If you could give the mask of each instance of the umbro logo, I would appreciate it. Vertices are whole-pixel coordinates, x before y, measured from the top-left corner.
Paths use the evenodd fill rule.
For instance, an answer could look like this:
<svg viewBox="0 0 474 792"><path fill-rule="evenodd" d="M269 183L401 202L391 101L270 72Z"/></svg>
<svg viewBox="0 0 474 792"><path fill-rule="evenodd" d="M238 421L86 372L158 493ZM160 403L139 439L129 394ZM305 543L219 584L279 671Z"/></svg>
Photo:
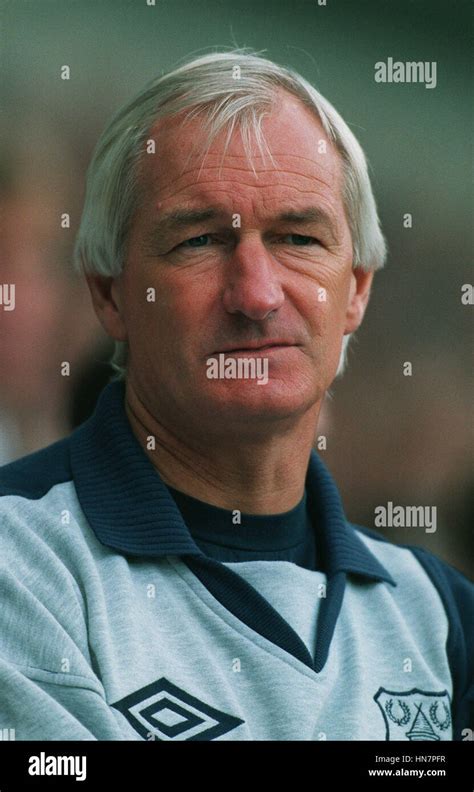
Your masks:
<svg viewBox="0 0 474 792"><path fill-rule="evenodd" d="M162 677L158 680L136 691L111 705L121 712L137 732L146 740L153 739L163 741L184 741L188 740L207 741L212 740L234 729L245 721L213 708Z"/></svg>

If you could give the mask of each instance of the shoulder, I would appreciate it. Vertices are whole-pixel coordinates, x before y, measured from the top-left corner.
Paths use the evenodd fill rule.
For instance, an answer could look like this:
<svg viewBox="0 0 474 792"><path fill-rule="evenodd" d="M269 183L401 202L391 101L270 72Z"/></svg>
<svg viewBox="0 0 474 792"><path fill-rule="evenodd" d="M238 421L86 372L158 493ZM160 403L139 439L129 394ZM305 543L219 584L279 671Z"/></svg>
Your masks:
<svg viewBox="0 0 474 792"><path fill-rule="evenodd" d="M68 439L57 442L39 451L0 467L0 523L1 527L0 588L2 592L2 606L0 610L0 656L17 667L41 669L45 672L57 674L60 663L58 658L75 657L76 673L87 677L88 670L81 657L87 657L87 581L95 578L95 544L91 543L88 527L78 502L70 468ZM11 629L16 623L21 629Z"/></svg>
<svg viewBox="0 0 474 792"><path fill-rule="evenodd" d="M62 513L70 508L71 502L74 498L74 487L69 462L68 439L56 442L45 448L0 467L0 523L2 527L2 562L11 564L15 568L29 548L35 545L41 557L60 530Z"/></svg>
<svg viewBox="0 0 474 792"><path fill-rule="evenodd" d="M73 587L77 592L76 579L79 579L79 566L88 549L89 527L78 500L69 462L69 439L63 439L41 450L0 467L0 516L2 552L0 558L0 574L8 579L9 585L29 590L36 597L41 591L48 592L48 600L52 603L58 598L57 591Z"/></svg>
<svg viewBox="0 0 474 792"><path fill-rule="evenodd" d="M379 558L383 558L383 562L387 567L394 566L401 568L411 559L415 560L425 574L436 588L446 608L451 608L456 605L462 610L469 605L471 606L470 618L474 618L471 610L474 603L474 583L452 565L424 547L408 544L396 544L377 532L359 525L351 524L361 538Z"/></svg>
<svg viewBox="0 0 474 792"><path fill-rule="evenodd" d="M31 500L37 500L43 497L54 485L66 482L72 479L69 457L69 438L64 438L40 450L0 467L0 499L10 496L17 496Z"/></svg>
<svg viewBox="0 0 474 792"><path fill-rule="evenodd" d="M469 739L462 734L471 733L474 728L474 583L459 570L430 551L420 546L395 544L378 532L353 524L360 537L394 577L398 577L399 585L413 587L413 575L419 580L423 575L424 583L417 591L427 591L426 584L436 591L448 620L448 630L446 649L453 681L457 739ZM430 598L422 595L417 606L429 624L434 617Z"/></svg>

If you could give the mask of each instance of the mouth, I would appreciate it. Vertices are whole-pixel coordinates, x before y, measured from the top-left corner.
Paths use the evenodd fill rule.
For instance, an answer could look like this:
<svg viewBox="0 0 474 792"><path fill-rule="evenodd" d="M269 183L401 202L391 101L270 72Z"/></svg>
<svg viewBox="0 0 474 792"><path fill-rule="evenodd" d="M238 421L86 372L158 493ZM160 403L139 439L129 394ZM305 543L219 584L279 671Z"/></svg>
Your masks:
<svg viewBox="0 0 474 792"><path fill-rule="evenodd" d="M223 354L230 355L235 354L249 354L276 351L299 346L298 344L294 344L290 342L278 341L273 342L269 342L261 344L252 344L247 347L229 348L219 350L213 353L213 355Z"/></svg>

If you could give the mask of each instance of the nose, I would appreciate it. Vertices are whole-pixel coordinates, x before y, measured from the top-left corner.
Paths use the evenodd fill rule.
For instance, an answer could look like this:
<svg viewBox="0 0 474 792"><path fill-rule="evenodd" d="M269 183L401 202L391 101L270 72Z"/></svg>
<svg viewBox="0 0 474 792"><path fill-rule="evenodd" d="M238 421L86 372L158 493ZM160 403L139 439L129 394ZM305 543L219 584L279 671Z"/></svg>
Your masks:
<svg viewBox="0 0 474 792"><path fill-rule="evenodd" d="M224 306L230 314L240 313L253 320L262 320L282 305L284 300L284 293L277 272L278 265L267 250L261 240L241 238L233 250L231 258L227 262L226 284L223 298Z"/></svg>

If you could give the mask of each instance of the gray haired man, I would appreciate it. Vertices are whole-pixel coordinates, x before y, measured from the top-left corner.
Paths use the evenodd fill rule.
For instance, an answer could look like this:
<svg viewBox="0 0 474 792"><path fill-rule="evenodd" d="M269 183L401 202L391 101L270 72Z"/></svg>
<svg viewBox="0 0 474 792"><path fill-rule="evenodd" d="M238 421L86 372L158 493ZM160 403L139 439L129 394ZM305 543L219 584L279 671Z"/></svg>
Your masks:
<svg viewBox="0 0 474 792"><path fill-rule="evenodd" d="M379 535L348 522L335 484L313 446L324 395L343 368L347 341L363 320L375 271L384 265L385 248L362 149L336 110L304 78L257 55L236 51L200 57L153 81L114 118L98 143L88 174L84 211L76 248L76 264L85 273L99 320L116 343L114 362L118 377L103 390L94 415L68 438L0 470L4 602L1 610L0 725L16 729L17 739L220 740L463 740L473 727L473 585L458 572L425 550L394 545Z"/></svg>

